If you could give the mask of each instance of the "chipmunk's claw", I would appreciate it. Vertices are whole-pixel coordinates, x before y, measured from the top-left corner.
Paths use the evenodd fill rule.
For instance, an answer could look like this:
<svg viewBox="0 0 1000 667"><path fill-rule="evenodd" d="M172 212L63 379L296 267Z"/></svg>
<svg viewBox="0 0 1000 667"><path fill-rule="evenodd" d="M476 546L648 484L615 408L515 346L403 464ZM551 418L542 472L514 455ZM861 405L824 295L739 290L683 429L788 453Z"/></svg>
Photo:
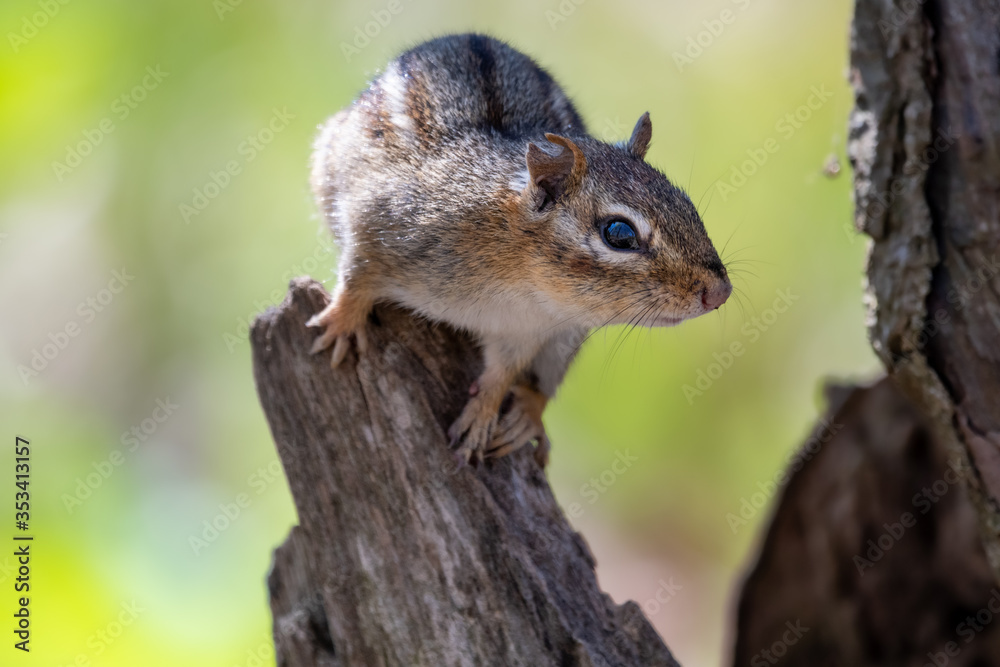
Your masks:
<svg viewBox="0 0 1000 667"><path fill-rule="evenodd" d="M538 438L534 453L534 458L539 467L543 469L546 467L549 461L549 455L551 448L551 444L547 436L543 434L542 436Z"/></svg>
<svg viewBox="0 0 1000 667"><path fill-rule="evenodd" d="M543 468L547 465L551 446L542 421L542 413L548 399L538 391L522 386L515 386L512 390L512 400L509 410L501 418L493 438L484 456L491 458L499 458L515 451L533 441L537 443L534 454L535 461Z"/></svg>
<svg viewBox="0 0 1000 667"><path fill-rule="evenodd" d="M350 347L350 341L347 335L336 336L336 341L331 356L330 368L336 368L343 360Z"/></svg>
<svg viewBox="0 0 1000 667"><path fill-rule="evenodd" d="M363 297L359 299L357 290L338 289L329 303L321 312L315 314L306 321L306 327L323 329L322 333L312 342L310 354L316 354L333 345L331 357L331 367L335 368L343 361L351 347L351 338L355 341L359 355L367 351L368 341L366 333L367 320L371 310L372 303Z"/></svg>
<svg viewBox="0 0 1000 667"><path fill-rule="evenodd" d="M460 416L449 429L448 434L450 439L451 447L455 449L455 454L462 462L476 466L483 460L486 446L490 441L497 421L497 417L488 413L484 413L477 402L473 400L466 407Z"/></svg>
<svg viewBox="0 0 1000 667"><path fill-rule="evenodd" d="M314 341L310 349L310 354L317 354L333 345L333 349L330 362L331 368L337 368L346 356L351 346L351 336L355 339L359 354L365 353L368 347L367 335L363 326L351 331L344 331L334 323L334 319L329 309L312 316L306 323L306 327L325 327L324 331Z"/></svg>
<svg viewBox="0 0 1000 667"><path fill-rule="evenodd" d="M310 349L310 354L314 355L326 349L337 337L335 332L331 329L327 329L321 333L321 335L315 339ZM311 324L307 323L307 326L316 326Z"/></svg>
<svg viewBox="0 0 1000 667"><path fill-rule="evenodd" d="M452 460L455 466L455 471L460 470L469 465L469 461L464 452L456 450L451 453Z"/></svg>

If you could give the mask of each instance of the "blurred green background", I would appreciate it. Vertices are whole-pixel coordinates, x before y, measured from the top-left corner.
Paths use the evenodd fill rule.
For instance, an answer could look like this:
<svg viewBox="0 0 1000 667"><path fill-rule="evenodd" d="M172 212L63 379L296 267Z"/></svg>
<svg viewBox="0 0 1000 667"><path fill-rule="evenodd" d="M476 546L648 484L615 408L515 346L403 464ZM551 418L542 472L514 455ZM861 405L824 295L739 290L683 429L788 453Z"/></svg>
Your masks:
<svg viewBox="0 0 1000 667"><path fill-rule="evenodd" d="M684 665L716 665L727 659L733 599L771 505L749 513L743 499L771 497L769 485L823 409L820 387L824 377L870 378L878 369L865 339L861 284L865 242L852 231L849 174L829 167L844 160L846 117L852 102L846 81L849 1L713 0L705 3L596 0L478 3L408 0L363 2L7 0L0 9L0 342L3 443L0 465L0 540L13 531L13 443L16 434L32 442L32 651L26 656L12 648L13 556L0 557L0 664L242 666L273 664L264 578L272 551L297 519L252 383L246 326L256 313L281 299L290 276L308 273L331 286L336 259L306 187L310 148L318 123L350 102L387 60L409 45L446 32L478 30L506 39L542 62L568 91L596 136L623 140L642 111L650 111L655 131L648 160L688 190L731 266L740 297L716 313L671 330L597 333L588 343L546 416L554 447L549 479L598 557L601 582L616 599L638 601ZM247 502L234 519L218 518L238 497ZM743 354L725 357L735 342Z"/></svg>

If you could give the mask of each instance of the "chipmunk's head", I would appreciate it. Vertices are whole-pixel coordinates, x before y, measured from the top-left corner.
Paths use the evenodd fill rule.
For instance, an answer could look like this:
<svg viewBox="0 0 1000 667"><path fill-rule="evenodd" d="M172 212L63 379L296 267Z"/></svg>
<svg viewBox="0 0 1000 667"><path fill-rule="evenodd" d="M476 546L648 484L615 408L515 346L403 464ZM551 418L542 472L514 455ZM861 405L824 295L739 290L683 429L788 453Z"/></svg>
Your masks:
<svg viewBox="0 0 1000 667"><path fill-rule="evenodd" d="M567 309L582 307L579 317L593 316L590 326L628 322L644 326L670 326L716 309L727 300L732 290L727 272L707 234L699 214L688 196L643 160L652 134L648 112L640 118L628 142L614 146L587 137L575 141L548 133L546 151L530 142L526 153L527 179L519 194L526 221L545 240L535 258L540 288L546 296Z"/></svg>

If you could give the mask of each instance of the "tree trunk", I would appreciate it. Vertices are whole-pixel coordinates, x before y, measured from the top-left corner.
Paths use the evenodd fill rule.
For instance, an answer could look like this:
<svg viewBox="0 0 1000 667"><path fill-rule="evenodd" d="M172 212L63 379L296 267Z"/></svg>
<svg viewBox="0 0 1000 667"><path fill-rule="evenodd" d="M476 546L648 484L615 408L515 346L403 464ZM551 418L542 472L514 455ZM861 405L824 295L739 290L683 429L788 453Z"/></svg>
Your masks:
<svg viewBox="0 0 1000 667"><path fill-rule="evenodd" d="M855 172L856 227L872 238L866 278L871 341L890 377L873 388L850 391L832 418L843 430L791 476L740 600L735 665L747 665L763 651L781 650L782 665L1000 665L1000 587L1000 370L1000 0L857 0L852 35L851 80L857 99L850 123L849 153ZM800 621L811 629L793 644L784 646L784 623Z"/></svg>
<svg viewBox="0 0 1000 667"><path fill-rule="evenodd" d="M269 582L278 665L283 667L396 665L437 667L449 665L599 666L678 665L635 602L618 606L597 587L593 558L584 540L570 528L528 448L477 469L455 469L444 431L467 400L467 389L481 367L480 352L463 334L416 319L395 308L378 308L372 322L369 350L359 359L352 354L333 372L327 354L312 357L307 352L316 333L303 325L330 300L318 283L298 278L284 303L256 320L251 337L258 392L291 487L300 522L276 552Z"/></svg>
<svg viewBox="0 0 1000 667"><path fill-rule="evenodd" d="M930 426L944 445L967 462L962 471L981 520L984 544L993 569L1000 579L1000 0L903 0L898 6L885 0L858 0L853 30L851 79L856 93L856 107L851 119L850 156L855 169L856 226L872 238L868 275L872 345L901 389L930 420Z"/></svg>

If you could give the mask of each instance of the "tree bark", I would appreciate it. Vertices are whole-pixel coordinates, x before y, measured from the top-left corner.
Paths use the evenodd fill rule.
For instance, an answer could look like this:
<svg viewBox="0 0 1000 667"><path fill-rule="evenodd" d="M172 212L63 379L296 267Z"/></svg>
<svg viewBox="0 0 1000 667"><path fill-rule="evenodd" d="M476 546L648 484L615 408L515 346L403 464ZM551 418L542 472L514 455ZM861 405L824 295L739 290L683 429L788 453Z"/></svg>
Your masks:
<svg viewBox="0 0 1000 667"><path fill-rule="evenodd" d="M445 432L467 398L467 389L481 367L480 351L463 334L418 320L395 308L378 308L372 321L369 348L360 358L352 354L333 372L327 355L308 355L314 332L303 323L330 300L318 282L296 279L284 303L256 320L251 333L256 386L294 497L300 523L275 554L269 585L278 665L284 667L456 665L595 666L678 665L635 602L618 606L597 586L593 557L583 539L569 527L529 449L476 468L455 469Z"/></svg>
<svg viewBox="0 0 1000 667"><path fill-rule="evenodd" d="M871 388L848 391L830 412L844 430L791 475L740 601L734 665L747 665L764 650L782 650L782 665L1000 665L1000 453L1000 72L1000 0L857 0L851 42L851 80L856 96L848 148L855 175L855 226L871 237L866 290L871 344L888 371L888 379ZM811 628L794 646L778 645L790 620Z"/></svg>
<svg viewBox="0 0 1000 667"><path fill-rule="evenodd" d="M855 170L856 226L872 238L867 274L871 344L901 389L929 419L930 426L946 448L965 459L963 473L981 521L984 545L993 568L1000 579L1000 149L1000 0L933 0L923 3L913 1L857 0L853 32L851 80L857 97L851 120L849 153Z"/></svg>

